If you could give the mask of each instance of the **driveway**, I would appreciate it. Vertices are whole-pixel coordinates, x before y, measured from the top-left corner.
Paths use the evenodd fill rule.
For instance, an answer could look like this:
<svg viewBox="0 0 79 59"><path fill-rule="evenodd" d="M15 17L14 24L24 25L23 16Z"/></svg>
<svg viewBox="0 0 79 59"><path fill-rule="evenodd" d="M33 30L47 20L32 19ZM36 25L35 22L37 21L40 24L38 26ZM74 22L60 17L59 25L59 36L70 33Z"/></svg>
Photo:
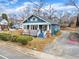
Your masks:
<svg viewBox="0 0 79 59"><path fill-rule="evenodd" d="M66 59L79 59L79 44L71 44L67 43L67 41L69 33L67 32L63 32L62 36L61 37L57 39L56 43L52 44L54 43L48 44L49 45L45 47L44 52L50 54L63 57Z"/></svg>
<svg viewBox="0 0 79 59"><path fill-rule="evenodd" d="M6 46L8 45L4 46L5 45L1 46L0 47L0 59L38 59L32 56L26 55L18 51L17 51L13 48Z"/></svg>

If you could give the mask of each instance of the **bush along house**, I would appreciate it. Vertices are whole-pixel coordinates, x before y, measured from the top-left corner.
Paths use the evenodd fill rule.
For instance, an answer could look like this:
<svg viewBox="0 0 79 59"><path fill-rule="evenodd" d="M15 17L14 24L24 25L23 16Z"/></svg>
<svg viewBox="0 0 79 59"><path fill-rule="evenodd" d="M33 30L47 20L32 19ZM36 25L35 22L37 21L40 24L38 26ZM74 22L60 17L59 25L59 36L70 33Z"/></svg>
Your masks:
<svg viewBox="0 0 79 59"><path fill-rule="evenodd" d="M55 20L55 22L53 21L40 16L34 15L30 15L32 16L28 16L23 22L21 26L24 31L23 34L32 35L33 36L37 36L43 38L47 37L49 33L51 35L54 35L58 32L60 31L60 25L59 27L58 22L57 24ZM47 34L47 33L48 33L48 34Z"/></svg>

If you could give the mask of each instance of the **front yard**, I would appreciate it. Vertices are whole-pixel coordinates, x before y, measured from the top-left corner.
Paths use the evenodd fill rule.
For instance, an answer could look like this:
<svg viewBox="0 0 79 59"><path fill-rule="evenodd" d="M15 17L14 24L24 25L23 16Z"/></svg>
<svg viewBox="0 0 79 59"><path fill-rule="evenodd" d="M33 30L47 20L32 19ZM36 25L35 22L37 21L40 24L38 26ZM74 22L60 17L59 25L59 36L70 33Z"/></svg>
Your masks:
<svg viewBox="0 0 79 59"><path fill-rule="evenodd" d="M18 36L18 37L21 36L19 40L17 40L14 38L13 39L10 38L7 41L9 41L9 42L14 42L15 44L18 44L22 46L25 46L26 48L33 49L33 50L42 51L44 48L49 43L55 42L55 37L50 37L50 38L38 38L38 37L32 37L31 41L29 37L31 37L31 36L27 36L27 35L21 35L21 33L22 31L21 30L15 30L15 31L4 31L0 33L1 35L2 33L11 34L12 36ZM26 45L22 45L18 43L22 43L22 42L25 42L23 44L25 44L26 43ZM27 42L27 40L30 40L30 41ZM11 40L14 40L14 41L11 41ZM27 37L28 37L28 38ZM1 39L1 38L0 39ZM27 39L26 38L27 38ZM33 39L33 40L32 40ZM18 42L17 42L18 41ZM27 42L27 43L26 42Z"/></svg>

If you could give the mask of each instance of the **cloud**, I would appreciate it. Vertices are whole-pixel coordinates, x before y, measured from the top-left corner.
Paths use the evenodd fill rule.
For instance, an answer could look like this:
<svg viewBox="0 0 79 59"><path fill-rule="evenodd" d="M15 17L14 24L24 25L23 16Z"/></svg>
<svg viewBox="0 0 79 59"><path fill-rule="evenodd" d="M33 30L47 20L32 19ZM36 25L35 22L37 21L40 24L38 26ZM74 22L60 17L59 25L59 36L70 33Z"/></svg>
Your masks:
<svg viewBox="0 0 79 59"><path fill-rule="evenodd" d="M20 12L24 9L25 9L30 6L31 8L32 4L31 2L26 2L24 3L20 6L16 8L12 8L8 6L10 4L5 4L1 3L0 6L0 13L9 13L7 14L11 13L15 13ZM12 2L17 2L19 0L10 0ZM9 0L8 0L8 1L9 1Z"/></svg>
<svg viewBox="0 0 79 59"><path fill-rule="evenodd" d="M5 4L2 3L2 4L0 4L0 13L3 13L4 12L10 14L10 13L16 13L17 14L20 13L21 11L24 10L24 9L29 8L31 10L33 7L35 5L32 3L31 2L24 2L22 5L16 8L12 8L8 6L9 5L9 3ZM67 11L72 13L72 11L75 11L77 9L75 7L71 5L65 5L63 3L55 3L51 5L51 6L54 10L61 11L62 10L62 11ZM42 9L45 12L45 10L43 9L44 8L46 9L49 10L50 5L46 5ZM18 0L6 0L6 1L10 1L14 3L18 2ZM34 2L34 3L38 3L38 2ZM0 0L1 1L1 0ZM8 7L7 6L8 6Z"/></svg>
<svg viewBox="0 0 79 59"><path fill-rule="evenodd" d="M64 12L68 12L68 13L76 15L77 13L77 8L75 6L71 5L65 5L62 3L54 3L56 4L52 4L51 7L55 10L59 12L63 11L61 12L63 13ZM48 5L44 7L46 10L49 10L50 5Z"/></svg>
<svg viewBox="0 0 79 59"><path fill-rule="evenodd" d="M19 1L17 0L0 0L0 4L8 5L13 4L14 4Z"/></svg>
<svg viewBox="0 0 79 59"><path fill-rule="evenodd" d="M19 1L17 0L9 0L11 4L14 4Z"/></svg>
<svg viewBox="0 0 79 59"><path fill-rule="evenodd" d="M62 3L54 3L56 4L52 4L51 7L55 10L71 10L76 9L76 7L71 5L65 5ZM50 5L48 5L44 8L49 9Z"/></svg>

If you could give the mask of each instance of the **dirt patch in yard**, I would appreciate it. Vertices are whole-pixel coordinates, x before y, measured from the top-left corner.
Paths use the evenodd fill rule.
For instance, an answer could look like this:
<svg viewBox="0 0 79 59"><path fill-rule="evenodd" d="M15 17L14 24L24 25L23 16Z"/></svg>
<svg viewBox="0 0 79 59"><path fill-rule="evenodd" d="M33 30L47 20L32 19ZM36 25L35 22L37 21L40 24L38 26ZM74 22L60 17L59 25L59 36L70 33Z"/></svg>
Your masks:
<svg viewBox="0 0 79 59"><path fill-rule="evenodd" d="M42 51L47 44L55 41L55 38L53 37L51 38L42 39L40 38L35 38L30 42L29 43L26 47L32 49L39 51Z"/></svg>

